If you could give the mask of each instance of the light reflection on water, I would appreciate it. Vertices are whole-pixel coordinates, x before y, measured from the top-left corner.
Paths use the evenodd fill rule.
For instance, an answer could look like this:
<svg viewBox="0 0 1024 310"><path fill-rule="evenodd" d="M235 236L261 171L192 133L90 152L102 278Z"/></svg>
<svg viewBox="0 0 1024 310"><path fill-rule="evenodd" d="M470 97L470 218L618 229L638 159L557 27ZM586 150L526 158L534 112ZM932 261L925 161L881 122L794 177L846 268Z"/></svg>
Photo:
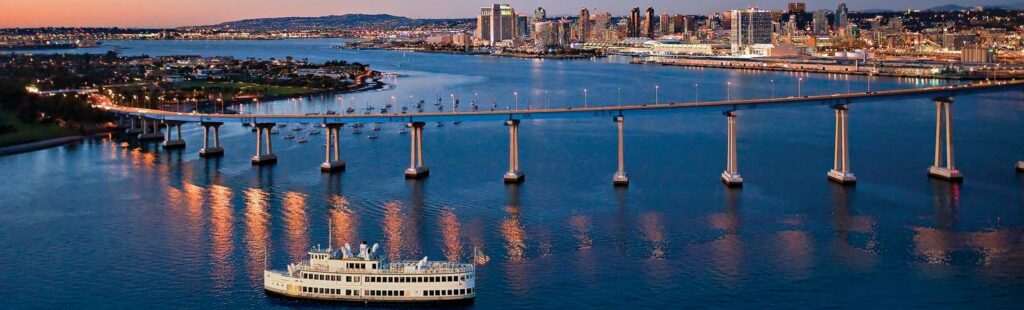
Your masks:
<svg viewBox="0 0 1024 310"><path fill-rule="evenodd" d="M432 174L427 180L405 181L400 173L408 161L408 137L398 135L398 126L386 126L379 140L342 134L342 155L350 167L345 173L323 174L316 168L324 154L319 142L300 145L274 140L281 161L275 166L254 168L248 161L254 149L252 133L231 123L222 127L223 159L202 159L196 154L202 130L186 129L187 149L167 152L157 144L98 139L80 145L0 158L0 179L15 180L0 188L0 245L0 273L19 279L19 286L3 286L0 294L11 308L58 307L124 308L141 306L246 308L283 306L261 292L265 252L271 268L281 269L311 245L327 243L328 228L334 243L381 242L383 252L395 258L467 259L477 247L491 259L479 268L477 308L662 307L894 308L937 307L1001 308L1024 301L1015 291L1024 284L1024 229L1023 177L1010 170L1024 148L1021 93L957 97L958 160L969 179L959 185L927 180L920 171L930 163L934 129L934 106L926 100L900 100L856 107L851 124L852 161L861 183L849 189L828 184L821 173L831 164L833 116L827 108L746 111L740 118L740 164L747 183L742 190L726 189L716 181L724 165L724 125L718 112L635 118L627 128L627 166L634 184L613 190L609 178L615 167L613 126L607 119L523 122L523 162L530 177L524 184L503 186L500 179L507 156L507 131L497 123L470 123L429 128L424 137ZM504 106L516 89L529 104L567 105L582 103L578 88L592 88L591 104L615 104L615 88L622 85L624 101L652 101L650 80L663 80L662 100L692 101L691 83L700 80L702 100L724 97L724 81L734 80L738 99L766 94L765 78L776 79L779 96L795 93L795 78L803 77L806 92L823 93L866 88L863 77L635 66L603 60L592 62L532 61L527 73L516 59L413 54L397 69L392 54L378 51L337 51L320 43L177 42L182 45L231 46L218 51L279 56L299 48L321 59L355 59L408 74L394 90L351 94L360 105L396 94L428 98L455 92L467 103L470 92L480 91L483 106L495 101ZM338 98L329 97L263 104L260 109L301 112L340 107ZM875 78L873 88L882 89L947 83L927 80ZM151 42L139 42L133 52L152 52ZM195 54L214 53L202 47Z"/></svg>

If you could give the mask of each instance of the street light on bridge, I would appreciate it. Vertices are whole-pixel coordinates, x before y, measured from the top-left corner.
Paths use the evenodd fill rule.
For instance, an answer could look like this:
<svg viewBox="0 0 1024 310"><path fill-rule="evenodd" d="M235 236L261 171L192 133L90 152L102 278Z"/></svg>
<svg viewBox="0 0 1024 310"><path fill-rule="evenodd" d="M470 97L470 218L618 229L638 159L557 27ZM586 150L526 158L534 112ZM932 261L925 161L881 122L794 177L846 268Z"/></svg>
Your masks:
<svg viewBox="0 0 1024 310"><path fill-rule="evenodd" d="M588 106L588 98L587 100L588 90L586 89L583 90L584 94L584 107L587 108Z"/></svg>
<svg viewBox="0 0 1024 310"><path fill-rule="evenodd" d="M695 98L694 102L696 103L699 102L699 96L698 98L699 90L699 83L695 83L694 85L695 91Z"/></svg>
<svg viewBox="0 0 1024 310"><path fill-rule="evenodd" d="M519 96L518 91L514 91L515 103L515 110L519 110Z"/></svg>
<svg viewBox="0 0 1024 310"><path fill-rule="evenodd" d="M659 85L655 85L655 98L656 100L655 104L658 105L659 103L659 91L660 87Z"/></svg>
<svg viewBox="0 0 1024 310"><path fill-rule="evenodd" d="M802 97L802 82L803 78L802 77L798 79L798 97Z"/></svg>
<svg viewBox="0 0 1024 310"><path fill-rule="evenodd" d="M731 101L731 81L728 81L727 84L727 101Z"/></svg>

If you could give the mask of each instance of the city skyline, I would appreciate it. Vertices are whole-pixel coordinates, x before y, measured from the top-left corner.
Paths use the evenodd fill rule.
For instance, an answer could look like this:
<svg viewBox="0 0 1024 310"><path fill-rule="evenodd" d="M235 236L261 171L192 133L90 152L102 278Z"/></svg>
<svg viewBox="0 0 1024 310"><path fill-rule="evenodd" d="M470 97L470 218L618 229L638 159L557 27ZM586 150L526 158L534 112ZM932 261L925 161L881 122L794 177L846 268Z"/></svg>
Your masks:
<svg viewBox="0 0 1024 310"><path fill-rule="evenodd" d="M304 0L299 4L267 0L227 0L214 2L193 0L181 0L177 1L159 0L141 2L122 0L10 0L0 3L0 28L65 27L124 27L151 28L205 25L244 19L257 18L334 15L360 13L371 14L387 14L417 18L473 18L480 7L496 3L492 1L437 0L429 5L410 5L410 1L397 1L385 4L347 0ZM712 3L685 3L667 0L627 1L598 0L571 2L559 2L531 0L525 1L496 1L509 4L526 12L540 6L545 7L551 16L576 15L580 7L590 8L594 12L610 12L616 16L626 16L632 7L654 7L657 12L668 12L686 14L703 14L737 8L754 7L765 9L783 9L788 1L748 0L725 0ZM849 3L851 11L874 9L922 9L949 4L965 6L1014 4L1019 2L1000 0L930 0L895 2L880 0L868 0ZM806 0L808 10L834 9L839 2L834 0ZM167 9L172 6L180 9Z"/></svg>

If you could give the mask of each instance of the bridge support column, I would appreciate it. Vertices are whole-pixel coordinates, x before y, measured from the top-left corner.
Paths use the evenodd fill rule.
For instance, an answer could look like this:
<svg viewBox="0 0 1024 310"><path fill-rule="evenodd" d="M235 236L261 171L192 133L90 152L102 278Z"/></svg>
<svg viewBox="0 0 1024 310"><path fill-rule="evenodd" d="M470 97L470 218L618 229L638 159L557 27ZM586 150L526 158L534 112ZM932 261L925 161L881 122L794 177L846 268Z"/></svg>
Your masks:
<svg viewBox="0 0 1024 310"><path fill-rule="evenodd" d="M1016 165L1016 168L1017 172L1024 173L1024 161L1018 161Z"/></svg>
<svg viewBox="0 0 1024 310"><path fill-rule="evenodd" d="M412 178L416 179L425 177L429 175L429 169L423 165L422 142L422 134L425 123L423 122L412 122L406 125L412 129L411 140L410 163L410 167L405 170L405 178Z"/></svg>
<svg viewBox="0 0 1024 310"><path fill-rule="evenodd" d="M203 122L202 125L204 129L204 141L203 148L199 152L200 157L216 157L223 156L225 150L220 146L219 131L219 127L224 123L216 122ZM212 146L210 144L210 135L211 127L213 130L214 138L214 142Z"/></svg>
<svg viewBox="0 0 1024 310"><path fill-rule="evenodd" d="M127 134L132 135L136 135L141 133L141 129L137 126L136 117L134 116L129 115L127 117L130 123L129 128L124 132Z"/></svg>
<svg viewBox="0 0 1024 310"><path fill-rule="evenodd" d="M626 173L624 166L624 147L623 128L624 116L618 116L613 119L617 124L618 140L618 169L613 178L613 184L616 186L627 186L629 183L629 179Z"/></svg>
<svg viewBox="0 0 1024 310"><path fill-rule="evenodd" d="M834 106L836 121L834 145L834 164L832 170L829 171L827 175L830 181L843 185L854 185L856 182L856 178L850 169L849 152L848 129L847 117L848 113L848 106L844 104Z"/></svg>
<svg viewBox="0 0 1024 310"><path fill-rule="evenodd" d="M327 134L325 137L325 160L320 167L321 171L326 172L341 171L345 170L346 166L345 162L340 159L340 148L339 137L340 129L344 125L340 123L334 124L324 124L327 130ZM332 157L332 149L333 151L333 160Z"/></svg>
<svg viewBox="0 0 1024 310"><path fill-rule="evenodd" d="M743 180L738 170L738 159L736 145L736 130L735 125L736 115L736 111L728 111L723 113L727 119L727 165L726 169L722 174L722 180L725 185L731 187L741 187L743 184Z"/></svg>
<svg viewBox="0 0 1024 310"><path fill-rule="evenodd" d="M181 127L182 123L174 121L165 121L166 131L164 137L164 141L162 144L164 149L174 149L183 148L186 146L186 142L182 138ZM172 129L176 129L177 137L176 139L172 139L173 137L172 133Z"/></svg>
<svg viewBox="0 0 1024 310"><path fill-rule="evenodd" d="M934 164L928 170L929 176L951 181L961 181L963 177L959 170L955 169L955 162L953 141L952 112L951 108L953 101L952 97L947 98L939 98L935 99L937 112L936 116L935 151ZM945 148L945 162L944 165L942 159L943 140L943 128L944 126Z"/></svg>
<svg viewBox="0 0 1024 310"><path fill-rule="evenodd" d="M256 148L256 154L251 160L253 165L262 165L276 163L277 161L277 155L273 154L272 147L271 130L277 124L271 123L259 123L255 125L257 129ZM265 151L262 146L261 139L265 139Z"/></svg>
<svg viewBox="0 0 1024 310"><path fill-rule="evenodd" d="M509 127L510 138L509 143L509 170L503 177L505 183L519 183L523 181L526 175L520 170L519 158L518 129L520 121L515 119L506 121L505 125Z"/></svg>
<svg viewBox="0 0 1024 310"><path fill-rule="evenodd" d="M159 126L154 119L152 123L147 121L146 117L141 117L142 131L138 136L138 139L143 141L156 140L161 140L165 138L163 134L160 133Z"/></svg>

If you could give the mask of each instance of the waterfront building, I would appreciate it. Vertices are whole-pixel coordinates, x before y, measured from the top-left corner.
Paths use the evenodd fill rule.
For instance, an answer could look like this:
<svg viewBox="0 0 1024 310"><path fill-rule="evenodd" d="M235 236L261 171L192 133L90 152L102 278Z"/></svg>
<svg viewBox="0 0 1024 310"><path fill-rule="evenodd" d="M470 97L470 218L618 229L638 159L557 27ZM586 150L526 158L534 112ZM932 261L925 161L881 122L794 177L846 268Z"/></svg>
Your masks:
<svg viewBox="0 0 1024 310"><path fill-rule="evenodd" d="M557 39L558 45L563 46L571 45L572 22L568 19L564 17L558 21L557 26Z"/></svg>
<svg viewBox="0 0 1024 310"><path fill-rule="evenodd" d="M494 4L491 6L482 8L477 20L476 38L482 41L488 42L492 46L501 41L515 39L517 30L516 24L517 22L514 9L509 4Z"/></svg>
<svg viewBox="0 0 1024 310"><path fill-rule="evenodd" d="M967 47L962 50L961 61L965 63L994 63L996 59L995 58L995 54L993 50L989 48L981 47Z"/></svg>
<svg viewBox="0 0 1024 310"><path fill-rule="evenodd" d="M530 31L529 26L528 16L522 15L514 17L516 18L515 28L516 26L516 38L525 38L531 35Z"/></svg>
<svg viewBox="0 0 1024 310"><path fill-rule="evenodd" d="M640 10L638 7L634 7L631 11L628 21L627 28L628 26L627 37L642 37L641 31Z"/></svg>
<svg viewBox="0 0 1024 310"><path fill-rule="evenodd" d="M549 47L558 45L558 34L555 22L547 21L534 23L535 32L533 37L535 46L540 47Z"/></svg>
<svg viewBox="0 0 1024 310"><path fill-rule="evenodd" d="M772 26L771 13L767 11L754 8L750 8L745 10L737 10L731 11L731 18L730 41L732 48L734 54L740 54L742 50L746 50L751 46L759 44L772 44Z"/></svg>
<svg viewBox="0 0 1024 310"><path fill-rule="evenodd" d="M579 34L578 42L587 42L591 36L592 30L590 20L590 13L587 8L583 7L580 11L578 18L578 22Z"/></svg>

